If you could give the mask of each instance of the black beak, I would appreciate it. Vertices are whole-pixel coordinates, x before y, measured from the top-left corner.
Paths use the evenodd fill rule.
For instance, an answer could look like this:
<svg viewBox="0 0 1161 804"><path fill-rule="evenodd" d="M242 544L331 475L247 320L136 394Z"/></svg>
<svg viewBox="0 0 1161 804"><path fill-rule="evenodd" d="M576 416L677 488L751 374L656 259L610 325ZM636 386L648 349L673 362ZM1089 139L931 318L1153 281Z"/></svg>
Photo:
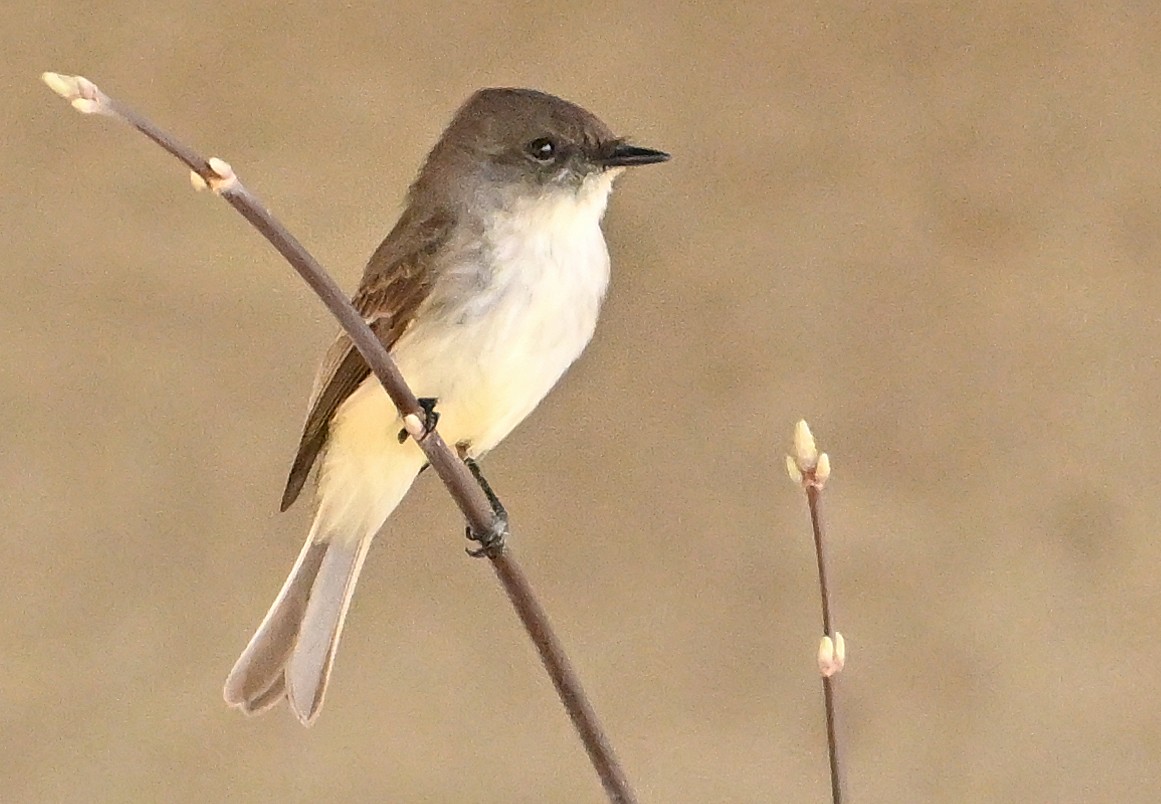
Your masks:
<svg viewBox="0 0 1161 804"><path fill-rule="evenodd" d="M635 146L623 143L619 143L601 159L601 164L605 167L623 167L643 165L663 162L669 159L670 155L661 151Z"/></svg>

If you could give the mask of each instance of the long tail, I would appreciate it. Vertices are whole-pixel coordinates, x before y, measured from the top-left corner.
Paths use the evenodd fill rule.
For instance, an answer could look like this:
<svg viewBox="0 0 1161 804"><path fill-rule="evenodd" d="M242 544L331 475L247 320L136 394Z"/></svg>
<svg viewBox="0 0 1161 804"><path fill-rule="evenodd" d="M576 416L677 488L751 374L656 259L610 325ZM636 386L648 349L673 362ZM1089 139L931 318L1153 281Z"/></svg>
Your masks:
<svg viewBox="0 0 1161 804"><path fill-rule="evenodd" d="M319 507L308 539L273 605L229 674L224 687L225 702L250 714L265 711L284 698L303 725L310 725L320 710L351 598L372 538L406 493L425 461L422 452L410 441L400 445L393 408L377 384L365 392L362 388L354 394L336 419L319 474Z"/></svg>
<svg viewBox="0 0 1161 804"><path fill-rule="evenodd" d="M311 535L304 546L279 595L227 678L224 689L225 701L249 714L257 714L273 706L286 696L293 712L304 725L310 725L320 711L345 619L359 574L371 541L369 537L356 542L316 541Z"/></svg>

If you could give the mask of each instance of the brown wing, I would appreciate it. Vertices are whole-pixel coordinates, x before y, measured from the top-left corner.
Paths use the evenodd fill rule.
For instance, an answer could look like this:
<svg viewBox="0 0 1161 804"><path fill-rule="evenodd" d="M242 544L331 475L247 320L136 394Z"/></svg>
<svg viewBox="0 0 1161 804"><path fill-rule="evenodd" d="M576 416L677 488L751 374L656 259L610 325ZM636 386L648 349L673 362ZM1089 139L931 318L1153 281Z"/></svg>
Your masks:
<svg viewBox="0 0 1161 804"><path fill-rule="evenodd" d="M358 291L351 301L389 351L414 318L416 311L427 297L434 279L435 256L447 238L451 227L451 218L440 213L423 220L414 220L408 211L371 257ZM280 509L285 512L299 496L317 456L325 444L331 419L339 407L371 372L344 332L340 333L326 354L317 374L307 417L296 456L288 477Z"/></svg>

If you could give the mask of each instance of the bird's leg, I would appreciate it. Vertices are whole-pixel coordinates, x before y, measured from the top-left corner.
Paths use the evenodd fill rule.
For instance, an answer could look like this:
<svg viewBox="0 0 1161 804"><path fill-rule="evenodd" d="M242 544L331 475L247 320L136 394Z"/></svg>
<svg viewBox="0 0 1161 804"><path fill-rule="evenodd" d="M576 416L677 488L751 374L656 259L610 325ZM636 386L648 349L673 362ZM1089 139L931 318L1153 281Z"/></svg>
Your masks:
<svg viewBox="0 0 1161 804"><path fill-rule="evenodd" d="M465 463L471 472L474 478L482 489L492 508L494 513L499 517L506 519L507 513L505 508L497 496L484 476L477 462L471 458L466 458Z"/></svg>
<svg viewBox="0 0 1161 804"><path fill-rule="evenodd" d="M478 463L466 454L467 445L459 444L457 448L463 461L484 493L493 511L493 519L490 528L483 532L477 532L469 525L466 529L466 537L481 546L475 549L468 548L468 554L473 557L489 557L497 555L503 551L509 530L509 521L507 511L483 475Z"/></svg>
<svg viewBox="0 0 1161 804"><path fill-rule="evenodd" d="M441 415L435 409L437 402L437 398L425 397L417 400L424 413L424 432L429 433L434 430ZM400 444L404 444L408 437L407 429L401 429L398 434L398 440Z"/></svg>

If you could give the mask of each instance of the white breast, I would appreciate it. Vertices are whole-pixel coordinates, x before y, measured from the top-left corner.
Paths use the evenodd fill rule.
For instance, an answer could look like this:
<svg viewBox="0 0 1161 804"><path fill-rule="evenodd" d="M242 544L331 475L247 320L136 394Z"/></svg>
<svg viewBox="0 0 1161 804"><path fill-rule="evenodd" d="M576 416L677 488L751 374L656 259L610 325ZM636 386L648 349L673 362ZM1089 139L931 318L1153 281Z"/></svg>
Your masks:
<svg viewBox="0 0 1161 804"><path fill-rule="evenodd" d="M474 256L442 273L425 307L391 351L416 396L437 398L440 433L449 444L468 443L473 457L489 451L534 409L591 339L609 278L609 258L599 225L616 172L608 171L587 181L579 193L570 191L507 205L486 230L482 249L472 250ZM404 495L426 458L410 438L399 443L399 416L376 379L370 376L336 411L319 475L319 508L314 527L315 537L365 538L374 534Z"/></svg>
<svg viewBox="0 0 1161 804"><path fill-rule="evenodd" d="M600 223L616 173L610 171L590 178L579 192L564 189L533 199L519 198L493 217L486 235L486 266L465 266L472 280L458 290L466 296L460 304L450 305L436 320L418 321L393 350L403 373L419 395L437 397L441 432L449 443L469 442L475 456L490 450L534 409L591 340L609 279L609 259Z"/></svg>

